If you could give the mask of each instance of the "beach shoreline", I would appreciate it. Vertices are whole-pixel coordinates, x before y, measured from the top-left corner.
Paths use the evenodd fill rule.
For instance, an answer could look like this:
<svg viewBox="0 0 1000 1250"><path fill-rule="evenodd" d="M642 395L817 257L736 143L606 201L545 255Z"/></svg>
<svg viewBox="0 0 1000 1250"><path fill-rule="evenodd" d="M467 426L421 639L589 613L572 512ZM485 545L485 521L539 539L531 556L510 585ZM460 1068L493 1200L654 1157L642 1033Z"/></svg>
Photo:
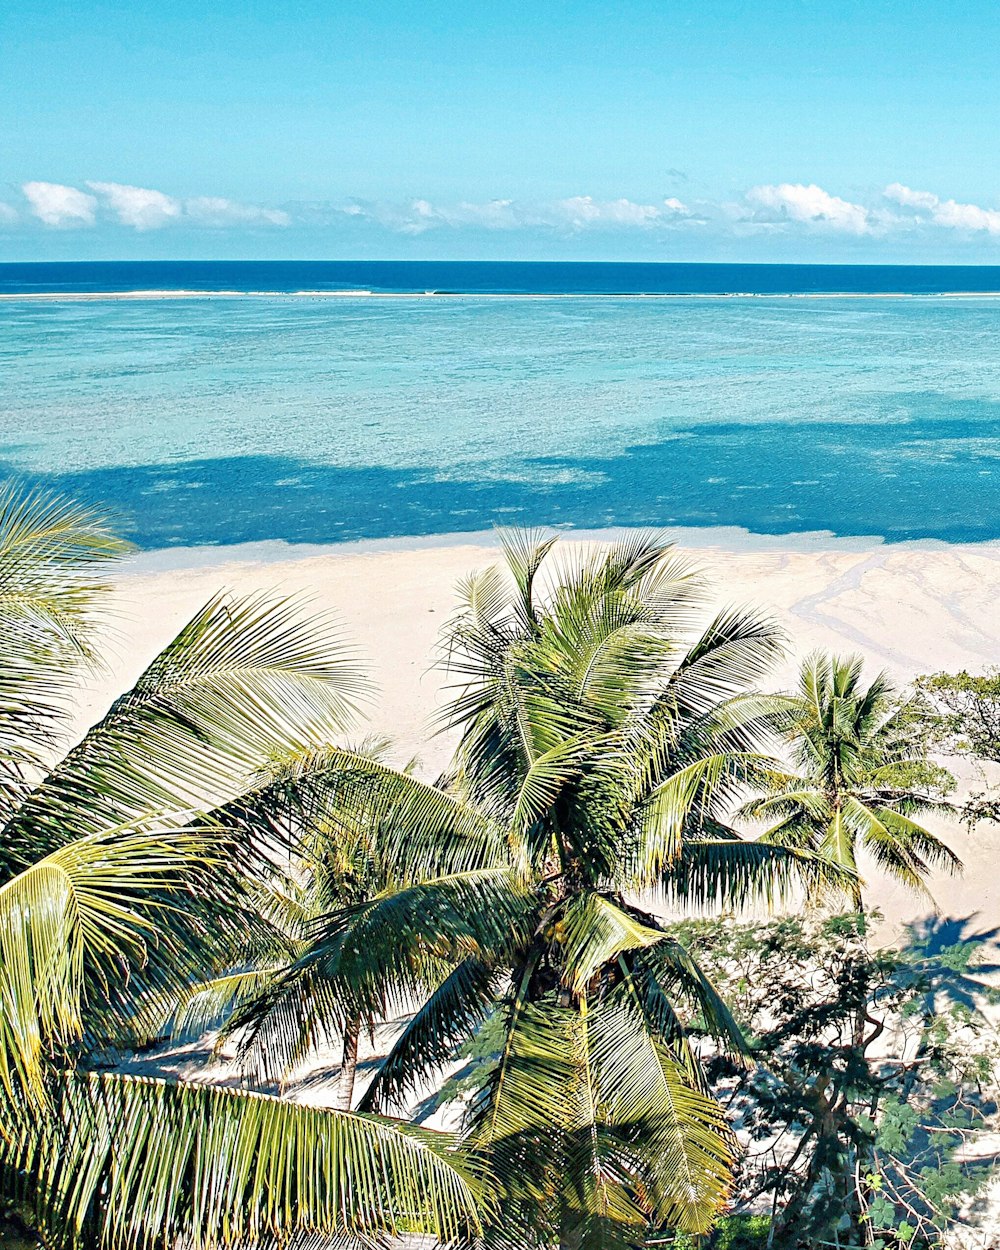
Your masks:
<svg viewBox="0 0 1000 1250"><path fill-rule="evenodd" d="M315 543L273 539L251 542L168 546L136 550L119 567L119 575L132 576L186 569L220 567L231 564L268 566L322 557L337 559L384 553L405 553L470 546L499 553L501 526L491 529L445 532L427 535L400 535ZM876 551L963 551L1000 556L1000 537L959 544L935 537L895 541L880 535L838 535L828 530L796 531L780 534L767 534L736 526L611 526L598 529L542 526L538 532L557 535L564 541L578 543L607 543L633 534L654 532L680 548L694 552L719 552L735 555L757 553L868 553Z"/></svg>

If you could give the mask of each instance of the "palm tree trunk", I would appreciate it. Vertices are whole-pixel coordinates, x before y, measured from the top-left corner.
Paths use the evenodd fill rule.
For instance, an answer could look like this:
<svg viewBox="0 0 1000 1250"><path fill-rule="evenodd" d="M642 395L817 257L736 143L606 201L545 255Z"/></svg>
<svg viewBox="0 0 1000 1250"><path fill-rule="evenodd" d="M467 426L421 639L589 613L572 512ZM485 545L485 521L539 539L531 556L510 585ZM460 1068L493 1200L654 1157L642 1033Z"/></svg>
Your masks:
<svg viewBox="0 0 1000 1250"><path fill-rule="evenodd" d="M867 1246L874 1243L873 1232L869 1224L863 1221L866 1200L860 1182L861 1174L859 1160L853 1157L853 1151L848 1151L844 1195L845 1212L850 1220L850 1244ZM883 1030L879 1027L866 1039L866 1029L870 1019L866 997L857 1006L853 1023L852 1045L860 1060L866 1062L866 1052L869 1045ZM862 938L867 952L866 914L861 885L858 881L853 888L853 908L862 922Z"/></svg>
<svg viewBox="0 0 1000 1250"><path fill-rule="evenodd" d="M335 1106L337 1110L350 1111L352 1106L356 1075L360 1029L360 1018L351 1016L345 1027L341 1067L336 1094Z"/></svg>
<svg viewBox="0 0 1000 1250"><path fill-rule="evenodd" d="M863 1047L867 1014L867 1002L863 1001L858 1004L854 1019L852 1034L852 1044L855 1050L861 1051ZM867 952L867 936L865 928L867 922L863 897L859 883L853 887L853 896L852 901L853 909L860 919L862 924L861 937Z"/></svg>

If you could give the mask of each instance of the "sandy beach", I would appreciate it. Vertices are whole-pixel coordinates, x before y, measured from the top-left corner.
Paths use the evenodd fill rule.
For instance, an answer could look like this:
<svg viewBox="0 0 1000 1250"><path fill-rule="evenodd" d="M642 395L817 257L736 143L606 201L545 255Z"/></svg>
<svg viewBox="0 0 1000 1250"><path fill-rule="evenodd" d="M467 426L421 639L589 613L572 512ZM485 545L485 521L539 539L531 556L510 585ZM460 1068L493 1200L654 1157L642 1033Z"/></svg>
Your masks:
<svg viewBox="0 0 1000 1250"><path fill-rule="evenodd" d="M485 535L453 536L404 545L390 541L305 550L277 543L258 548L205 548L140 554L117 577L111 673L88 691L84 715L92 720L203 602L223 587L239 593L268 589L305 596L317 610L332 612L366 660L378 693L356 738L369 732L390 737L399 762L418 757L422 773L434 777L449 757L450 741L433 733L432 718L441 701L444 676L434 665L436 637L454 604L453 588L460 577L498 559L494 537ZM1000 661L1000 545L897 545L809 536L801 538L758 538L731 531L681 531L679 544L705 573L711 590L704 617L723 604L752 604L774 618L789 636L789 657L774 675L774 688L789 686L799 658L816 647L863 653L873 670L884 667L901 684L918 674L944 669L981 671ZM937 826L967 865L964 877L933 879L931 888L943 916L975 918L976 927L1000 925L1000 889L995 868L1000 832L986 824L971 834L959 824ZM885 914L889 931L930 911L927 905L873 875L870 895Z"/></svg>

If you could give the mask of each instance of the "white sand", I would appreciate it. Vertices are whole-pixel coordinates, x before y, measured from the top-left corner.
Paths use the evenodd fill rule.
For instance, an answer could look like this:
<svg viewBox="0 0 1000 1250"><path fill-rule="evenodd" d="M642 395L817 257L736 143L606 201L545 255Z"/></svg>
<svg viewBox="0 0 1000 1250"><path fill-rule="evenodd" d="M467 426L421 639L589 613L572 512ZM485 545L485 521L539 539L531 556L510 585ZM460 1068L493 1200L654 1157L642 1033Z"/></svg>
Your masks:
<svg viewBox="0 0 1000 1250"><path fill-rule="evenodd" d="M490 535L429 540L402 550L389 542L318 549L307 555L277 543L261 549L204 549L141 556L119 577L116 601L119 617L111 678L87 697L87 718L96 718L111 695L131 681L157 650L207 598L225 586L239 593L266 588L309 594L317 607L333 611L368 658L380 695L371 710L369 731L392 737L399 761L418 755L424 773L433 777L449 757L449 741L431 735L428 723L441 699L443 675L432 667L437 634L454 605L453 586L463 574L497 560L498 553ZM748 539L735 532L700 532L686 536L692 556L710 577L718 603L753 604L775 617L788 633L792 650L787 664L774 676L777 688L791 684L797 659L815 647L864 652L874 670L883 666L902 683L917 673L965 667L975 671L1000 663L1000 545L890 545L829 539ZM959 825L936 826L967 864L964 877L934 879L931 888L944 916L978 916L977 925L1000 924L1000 868L997 863L1000 829L985 824L971 835ZM928 912L925 904L872 875L869 894L894 926Z"/></svg>

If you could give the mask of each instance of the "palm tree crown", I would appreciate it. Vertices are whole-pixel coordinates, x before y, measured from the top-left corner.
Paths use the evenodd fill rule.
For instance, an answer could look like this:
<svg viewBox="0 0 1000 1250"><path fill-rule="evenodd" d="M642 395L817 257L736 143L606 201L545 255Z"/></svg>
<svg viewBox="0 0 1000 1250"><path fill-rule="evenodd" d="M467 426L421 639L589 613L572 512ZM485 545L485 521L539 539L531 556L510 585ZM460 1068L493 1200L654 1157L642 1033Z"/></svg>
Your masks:
<svg viewBox="0 0 1000 1250"><path fill-rule="evenodd" d="M789 746L794 771L777 771L762 778L762 793L743 806L743 815L769 824L761 840L774 845L811 850L857 874L859 851L864 850L879 868L912 889L926 892L925 880L934 866L957 872L962 866L956 854L914 818L947 807L941 796L942 772L918 753L910 711L883 672L864 686L861 657L841 657L816 653L807 658L800 670L798 691L775 716L775 725ZM862 908L862 881L855 875L850 891L854 907Z"/></svg>
<svg viewBox="0 0 1000 1250"><path fill-rule="evenodd" d="M681 1019L687 1000L722 1042L740 1045L727 1010L683 948L633 901L641 891L704 905L769 897L794 881L816 879L815 855L741 840L723 818L740 786L774 764L758 750L774 706L751 688L782 648L774 627L747 612L727 611L685 644L701 585L688 566L654 535L630 539L592 556L568 554L547 579L553 541L517 533L503 537L507 567L476 574L462 586L460 609L444 634L444 661L456 684L443 724L460 735L452 769L435 787L347 753L330 752L302 783L323 796L324 821L341 829L362 827L396 881L374 898L332 911L316 925L311 948L266 997L237 1017L247 1046L292 1027L303 1042L312 1032L319 1000L302 989L320 978L354 1012L375 1017L420 1002L361 1099L364 1110L399 1108L488 1020L502 1038L496 1061L469 1105L464 1137L502 1200L503 1220L487 1228L487 1245L625 1246L666 1225L706 1230L726 1199L733 1143L720 1109L705 1092Z"/></svg>

